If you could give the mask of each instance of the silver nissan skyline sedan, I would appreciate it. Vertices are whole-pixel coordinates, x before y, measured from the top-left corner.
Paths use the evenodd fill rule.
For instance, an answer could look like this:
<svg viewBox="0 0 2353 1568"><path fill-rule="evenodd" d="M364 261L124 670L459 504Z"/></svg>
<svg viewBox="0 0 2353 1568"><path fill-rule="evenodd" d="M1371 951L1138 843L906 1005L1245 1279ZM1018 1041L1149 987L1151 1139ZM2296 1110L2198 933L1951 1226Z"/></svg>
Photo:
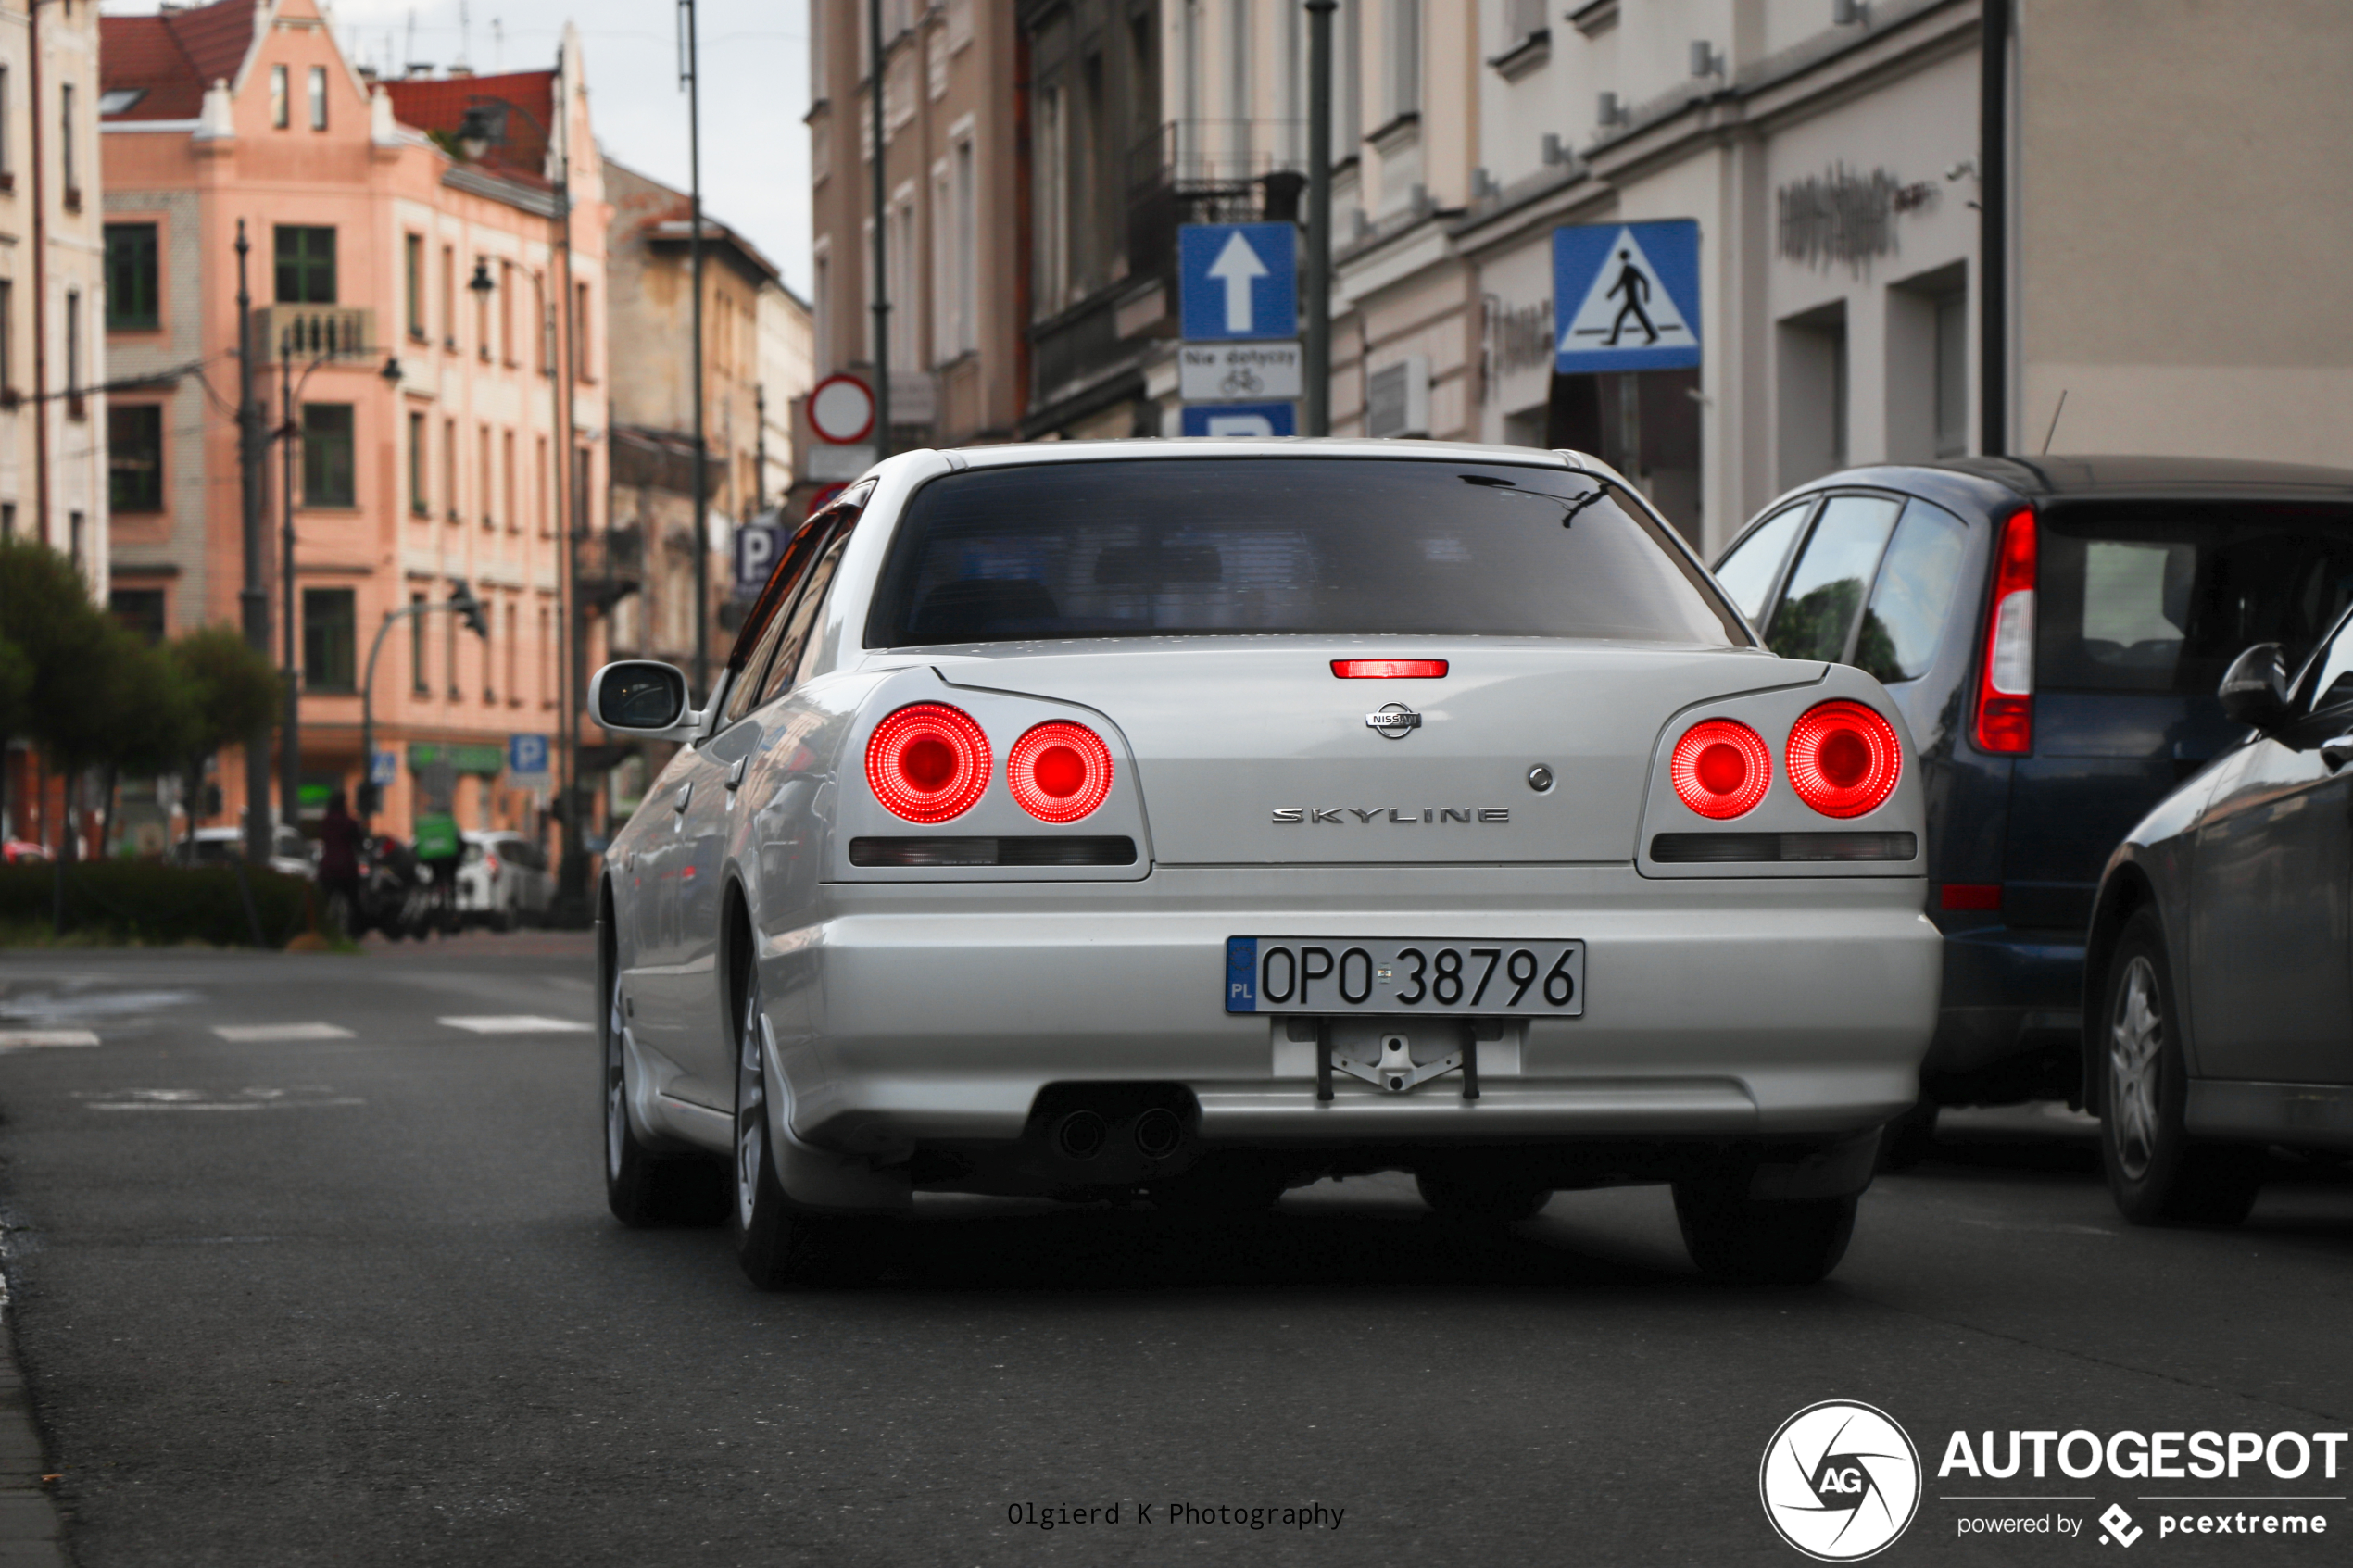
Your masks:
<svg viewBox="0 0 2353 1568"><path fill-rule="evenodd" d="M1530 1218L1556 1189L1669 1182L1690 1254L1706 1274L1750 1283L1818 1280L1843 1256L1883 1124L1912 1106L1937 1007L1942 942L1923 913L1922 791L1901 709L1858 669L1772 656L1673 530L1611 469L1579 453L1384 441L1135 441L911 452L885 460L792 537L700 709L675 668L632 660L598 671L588 702L608 732L681 744L608 855L598 899L608 1198L625 1224L729 1219L744 1270L761 1287L829 1277L919 1191L1041 1196L1232 1214L1320 1177L1405 1169L1441 1213L1495 1224Z"/></svg>

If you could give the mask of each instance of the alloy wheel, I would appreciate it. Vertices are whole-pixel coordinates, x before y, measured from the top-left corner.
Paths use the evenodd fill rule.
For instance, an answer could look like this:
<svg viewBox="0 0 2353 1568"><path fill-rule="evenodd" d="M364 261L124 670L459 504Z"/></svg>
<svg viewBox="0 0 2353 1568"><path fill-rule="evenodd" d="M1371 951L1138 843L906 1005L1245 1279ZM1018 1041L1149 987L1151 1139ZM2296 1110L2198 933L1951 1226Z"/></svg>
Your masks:
<svg viewBox="0 0 2353 1568"><path fill-rule="evenodd" d="M2114 1122L2114 1145L2120 1166L2127 1177L2137 1182L2146 1174L2155 1155L2158 1126L2163 1019L2155 968L2146 956L2135 953L2130 960L2116 996L2109 1033L2107 1110Z"/></svg>
<svg viewBox="0 0 2353 1568"><path fill-rule="evenodd" d="M623 997L617 975L610 993L605 1035L606 1121L609 1179L618 1179L622 1171L625 1141L628 1135L624 1067Z"/></svg>
<svg viewBox="0 0 2353 1568"><path fill-rule="evenodd" d="M739 1038L736 1093L736 1185L739 1225L748 1229L754 1221L759 1185L765 1158L765 1082L761 1054L758 986L756 981L749 988Z"/></svg>

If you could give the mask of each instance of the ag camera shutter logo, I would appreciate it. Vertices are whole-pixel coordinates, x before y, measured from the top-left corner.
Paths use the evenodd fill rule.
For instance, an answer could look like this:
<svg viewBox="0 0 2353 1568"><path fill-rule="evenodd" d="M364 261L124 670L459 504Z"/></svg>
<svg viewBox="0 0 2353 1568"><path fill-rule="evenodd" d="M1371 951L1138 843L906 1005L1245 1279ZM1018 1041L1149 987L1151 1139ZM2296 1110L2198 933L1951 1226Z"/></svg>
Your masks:
<svg viewBox="0 0 2353 1568"><path fill-rule="evenodd" d="M1831 1399L1806 1408L1785 1421L1768 1444L1759 1473L1759 1493L1768 1521L1785 1542L1805 1555L1820 1562L1845 1562L1872 1557L1898 1539L1914 1519L1920 1499L1922 1470L1918 1451L1903 1428L1883 1411L1866 1404Z"/></svg>

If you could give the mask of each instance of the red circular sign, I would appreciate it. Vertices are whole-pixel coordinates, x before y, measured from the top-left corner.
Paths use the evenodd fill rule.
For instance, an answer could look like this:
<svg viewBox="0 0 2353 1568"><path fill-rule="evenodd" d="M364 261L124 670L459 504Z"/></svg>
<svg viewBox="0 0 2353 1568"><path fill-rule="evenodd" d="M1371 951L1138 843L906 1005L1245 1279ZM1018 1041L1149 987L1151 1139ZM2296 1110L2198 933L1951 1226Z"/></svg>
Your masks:
<svg viewBox="0 0 2353 1568"><path fill-rule="evenodd" d="M819 382L810 392L807 407L809 422L813 434L827 444L849 445L864 442L873 431L876 406L873 392L863 381L848 373L836 373Z"/></svg>
<svg viewBox="0 0 2353 1568"><path fill-rule="evenodd" d="M813 492L809 500L805 515L813 515L830 504L849 487L847 482L827 483Z"/></svg>

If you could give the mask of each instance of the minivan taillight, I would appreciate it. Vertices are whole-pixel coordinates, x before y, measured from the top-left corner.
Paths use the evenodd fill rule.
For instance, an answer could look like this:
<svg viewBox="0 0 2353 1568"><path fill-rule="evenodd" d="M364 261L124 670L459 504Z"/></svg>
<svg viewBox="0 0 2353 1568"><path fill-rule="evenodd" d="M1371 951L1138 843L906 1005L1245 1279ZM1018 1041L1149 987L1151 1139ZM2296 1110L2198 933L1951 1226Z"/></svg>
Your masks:
<svg viewBox="0 0 2353 1568"><path fill-rule="evenodd" d="M2032 750L2037 537L2033 512L2022 509L2007 520L1998 543L1994 580L1981 669L1974 736L1978 748L1993 754L2025 754Z"/></svg>
<svg viewBox="0 0 2353 1568"><path fill-rule="evenodd" d="M1731 720L1713 719L1695 724L1678 740L1669 760L1669 779L1680 799L1695 813L1715 820L1727 820L1745 814L1760 802L1770 786L1771 759L1763 739L1749 726Z"/></svg>
<svg viewBox="0 0 2353 1568"><path fill-rule="evenodd" d="M1007 756L1007 780L1010 792L1026 813L1045 822L1061 823L1080 821L1100 807L1110 793L1113 780L1113 757L1107 745L1093 730L1069 721L1051 721L1034 726L1013 743Z"/></svg>
<svg viewBox="0 0 2353 1568"><path fill-rule="evenodd" d="M901 708L885 718L872 733L866 753L866 776L875 797L891 813L912 822L929 824L950 821L972 808L985 792L991 769L991 754L985 733L970 716L951 706L926 702Z"/></svg>
<svg viewBox="0 0 2353 1568"><path fill-rule="evenodd" d="M1816 812L1836 818L1856 818L1880 808L1894 792L1902 771L1901 744L1892 724L1869 706L1842 698L1815 705L1798 719L1788 739L1785 762L1792 788Z"/></svg>

